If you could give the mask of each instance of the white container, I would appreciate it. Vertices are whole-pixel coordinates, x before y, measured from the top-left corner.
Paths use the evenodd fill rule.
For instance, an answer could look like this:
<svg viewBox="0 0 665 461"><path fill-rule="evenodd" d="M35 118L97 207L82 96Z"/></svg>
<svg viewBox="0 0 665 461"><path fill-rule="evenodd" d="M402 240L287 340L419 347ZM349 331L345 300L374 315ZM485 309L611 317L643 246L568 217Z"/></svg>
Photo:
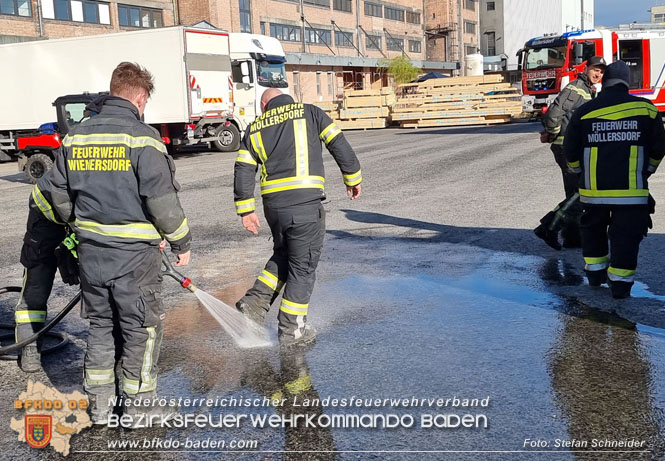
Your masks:
<svg viewBox="0 0 665 461"><path fill-rule="evenodd" d="M464 67L465 71L464 76L483 76L483 54L470 54L465 57Z"/></svg>

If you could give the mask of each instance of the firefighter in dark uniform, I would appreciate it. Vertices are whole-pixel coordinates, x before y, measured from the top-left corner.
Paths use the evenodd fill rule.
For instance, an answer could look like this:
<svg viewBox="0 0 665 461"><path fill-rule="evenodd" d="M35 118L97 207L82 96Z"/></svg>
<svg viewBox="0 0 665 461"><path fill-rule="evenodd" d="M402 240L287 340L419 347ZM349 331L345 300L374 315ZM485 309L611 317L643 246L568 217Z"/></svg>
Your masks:
<svg viewBox="0 0 665 461"><path fill-rule="evenodd" d="M565 197L569 198L577 192L577 175L568 169L566 157L563 152L564 134L574 112L577 108L594 98L596 93L594 85L601 81L606 64L602 57L595 56L588 59L584 72L577 75L577 79L570 83L562 90L543 116L543 122L545 130L541 135L541 141L551 143L551 147L556 162L560 168L562 173ZM565 223L561 231L564 248L575 248L580 246L580 231L577 224L581 211L581 206L577 203L569 209L568 214L574 217Z"/></svg>
<svg viewBox="0 0 665 461"><path fill-rule="evenodd" d="M177 195L179 186L174 177L174 165L157 131L140 121L153 87L152 75L137 64L122 63L112 72L110 97L104 100L99 114L73 128L63 142L64 153L54 167L53 180L56 187L52 193L55 206L60 216L72 222L79 241L78 253L80 262L83 312L90 322L87 349L84 364L84 386L91 400L91 415L94 423L105 424L111 408L108 400L115 395L115 380L119 380L125 402L125 414L160 414L166 418L174 415L172 409L146 405L155 395L164 310L161 297L160 253L159 244L165 238L178 258L176 265L183 266L189 263L191 238L187 221ZM114 320L118 321L123 338L121 359L122 377L114 374L115 350L113 331Z"/></svg>
<svg viewBox="0 0 665 461"><path fill-rule="evenodd" d="M267 312L284 287L279 314L279 339L282 346L300 345L312 342L316 336L314 330L306 325L309 303L315 280L315 272L321 252L325 231L325 217L321 202L324 198L324 172L321 142L325 143L342 172L348 195L354 200L361 195L361 169L356 155L341 131L323 111L312 105L294 102L292 98L275 89L264 92L261 102L263 114L248 127L236 160L234 190L236 211L241 216L244 227L253 234L258 234L259 221L255 209L254 191L256 171L261 170L260 186L265 216L271 230L274 242L273 254L253 286L235 306L253 320L262 325Z"/></svg>
<svg viewBox="0 0 665 461"><path fill-rule="evenodd" d="M636 269L639 245L650 224L648 178L656 169L665 154L665 131L660 113L650 101L629 94L629 69L622 60L607 66L602 92L596 99L577 110L570 122L566 136L564 146L570 168L579 173L579 194L584 207L581 223L585 269L590 285L597 286L608 279L613 298L629 297Z"/></svg>
<svg viewBox="0 0 665 461"><path fill-rule="evenodd" d="M56 270L60 269L61 276L64 282L70 285L79 284L77 263L70 251L60 246L66 236L66 227L52 208L51 197L50 172L47 172L34 187L29 202L29 214L20 259L24 269L23 284L19 301L15 309L15 330L16 342L22 341L33 335L43 327L47 317L47 303L53 284ZM35 372L41 370L41 341L24 346L19 357L19 365L24 372Z"/></svg>

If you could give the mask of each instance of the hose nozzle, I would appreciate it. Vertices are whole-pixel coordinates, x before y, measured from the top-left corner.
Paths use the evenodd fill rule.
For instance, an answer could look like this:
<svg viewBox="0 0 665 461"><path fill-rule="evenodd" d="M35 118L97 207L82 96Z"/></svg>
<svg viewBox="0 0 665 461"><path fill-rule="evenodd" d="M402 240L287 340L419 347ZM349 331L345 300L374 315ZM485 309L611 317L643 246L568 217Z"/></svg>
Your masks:
<svg viewBox="0 0 665 461"><path fill-rule="evenodd" d="M187 289L193 292L197 291L197 287L193 284L190 278L186 277L180 273L176 270L175 270L168 257L162 249L161 251L162 258L162 262L164 267L161 272L163 276L168 276L172 278L178 282L182 287Z"/></svg>

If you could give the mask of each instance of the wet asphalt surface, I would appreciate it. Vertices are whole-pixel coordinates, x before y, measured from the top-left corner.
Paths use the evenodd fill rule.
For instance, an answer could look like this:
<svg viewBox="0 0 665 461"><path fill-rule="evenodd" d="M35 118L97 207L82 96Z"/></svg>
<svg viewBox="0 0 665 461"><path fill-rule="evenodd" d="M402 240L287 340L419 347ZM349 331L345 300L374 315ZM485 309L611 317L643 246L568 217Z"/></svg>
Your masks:
<svg viewBox="0 0 665 461"><path fill-rule="evenodd" d="M70 459L527 459L662 459L665 455L665 284L662 254L665 247L665 213L655 214L653 231L642 244L634 298L615 302L605 288L593 289L584 283L580 250L553 251L531 234L539 219L561 199L560 173L547 147L538 143L538 124L522 123L495 127L408 130L393 129L347 133L362 162L365 195L358 201L348 201L335 162L327 157L327 235L308 318L319 334L316 344L305 351L280 353L278 346L257 350L239 349L192 296L169 279L163 284L168 311L160 361L159 395L178 398L284 398L284 406L224 407L189 406L185 411L201 414L309 415L386 414L415 418L413 428L255 428L246 423L237 428L156 428L137 431L104 428L88 430L72 438ZM232 191L233 155L205 152L176 157L182 202L194 233L193 262L185 271L198 285L228 304L234 303L252 283L271 252L266 221L258 238L247 233L234 215ZM30 377L64 392L82 389L82 367L87 325L74 311L55 330L69 334L69 346L43 359L44 372L25 376L13 362L0 362L0 459L49 459L61 457L50 448L38 451L16 441L8 419L22 416L12 405ZM22 269L18 260L31 188L15 170L15 164L0 164L0 214L3 218L0 259L0 285L20 285ZM201 452L166 449L137 454L108 448L108 440L184 439L194 440L256 441L257 448ZM488 407L375 405L370 407L296 406L305 399L351 399L402 398L487 399ZM487 428L419 428L422 414L485 415ZM624 452L591 446L593 440L637 440L643 448ZM55 312L75 291L57 282L48 309ZM15 296L0 296L0 323L12 323ZM656 200L665 200L665 177L661 172L652 177L651 188ZM266 322L270 337L276 342L276 306ZM558 441L587 441L587 448L556 446Z"/></svg>

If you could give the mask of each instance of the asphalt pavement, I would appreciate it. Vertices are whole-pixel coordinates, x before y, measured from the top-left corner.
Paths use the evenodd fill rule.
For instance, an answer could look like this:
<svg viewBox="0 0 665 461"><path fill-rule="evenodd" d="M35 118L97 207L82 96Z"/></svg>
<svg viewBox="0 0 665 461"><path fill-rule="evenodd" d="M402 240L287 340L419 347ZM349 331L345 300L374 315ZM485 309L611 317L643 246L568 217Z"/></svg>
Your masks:
<svg viewBox="0 0 665 461"><path fill-rule="evenodd" d="M661 459L665 453L665 281L662 255L665 249L665 215L657 205L653 230L642 244L633 298L614 301L606 288L590 288L583 279L581 250L552 250L532 234L540 218L563 198L560 173L547 146L538 142L539 124L529 122L487 127L370 130L345 133L363 165L363 197L350 202L335 162L325 151L327 234L308 319L319 331L317 343L307 351L280 353L279 348L240 349L191 294L168 279L163 283L167 312L161 356L159 394L170 398L285 399L284 405L194 405L180 410L201 414L312 416L318 427L261 428L247 422L236 428L91 429L71 437L71 459L395 459ZM272 243L265 219L258 238L244 230L234 212L232 187L234 155L205 151L176 155L177 178L183 187L179 195L193 232L192 263L184 271L199 287L232 305L254 281L270 254ZM8 420L22 415L12 404L31 378L66 393L82 389L82 362L88 325L73 310L55 330L69 334L69 346L43 359L44 371L27 376L11 361L0 362L0 459L59 459L51 447L38 451L19 441ZM4 223L0 241L0 286L21 284L22 269L19 259L31 187L11 162L0 166L0 214ZM142 445L135 449L111 447L108 440L187 440L223 439L237 447L205 450ZM366 427L343 427L341 419L325 428L325 417L391 414L399 420L398 428L367 420ZM58 311L76 291L57 280L48 312ZM0 296L0 323L12 323L15 295ZM650 181L653 196L665 204L665 174L659 171ZM472 427L457 427L439 415L469 415ZM266 322L270 338L276 343L276 306ZM613 447L612 442L637 441L640 447Z"/></svg>

